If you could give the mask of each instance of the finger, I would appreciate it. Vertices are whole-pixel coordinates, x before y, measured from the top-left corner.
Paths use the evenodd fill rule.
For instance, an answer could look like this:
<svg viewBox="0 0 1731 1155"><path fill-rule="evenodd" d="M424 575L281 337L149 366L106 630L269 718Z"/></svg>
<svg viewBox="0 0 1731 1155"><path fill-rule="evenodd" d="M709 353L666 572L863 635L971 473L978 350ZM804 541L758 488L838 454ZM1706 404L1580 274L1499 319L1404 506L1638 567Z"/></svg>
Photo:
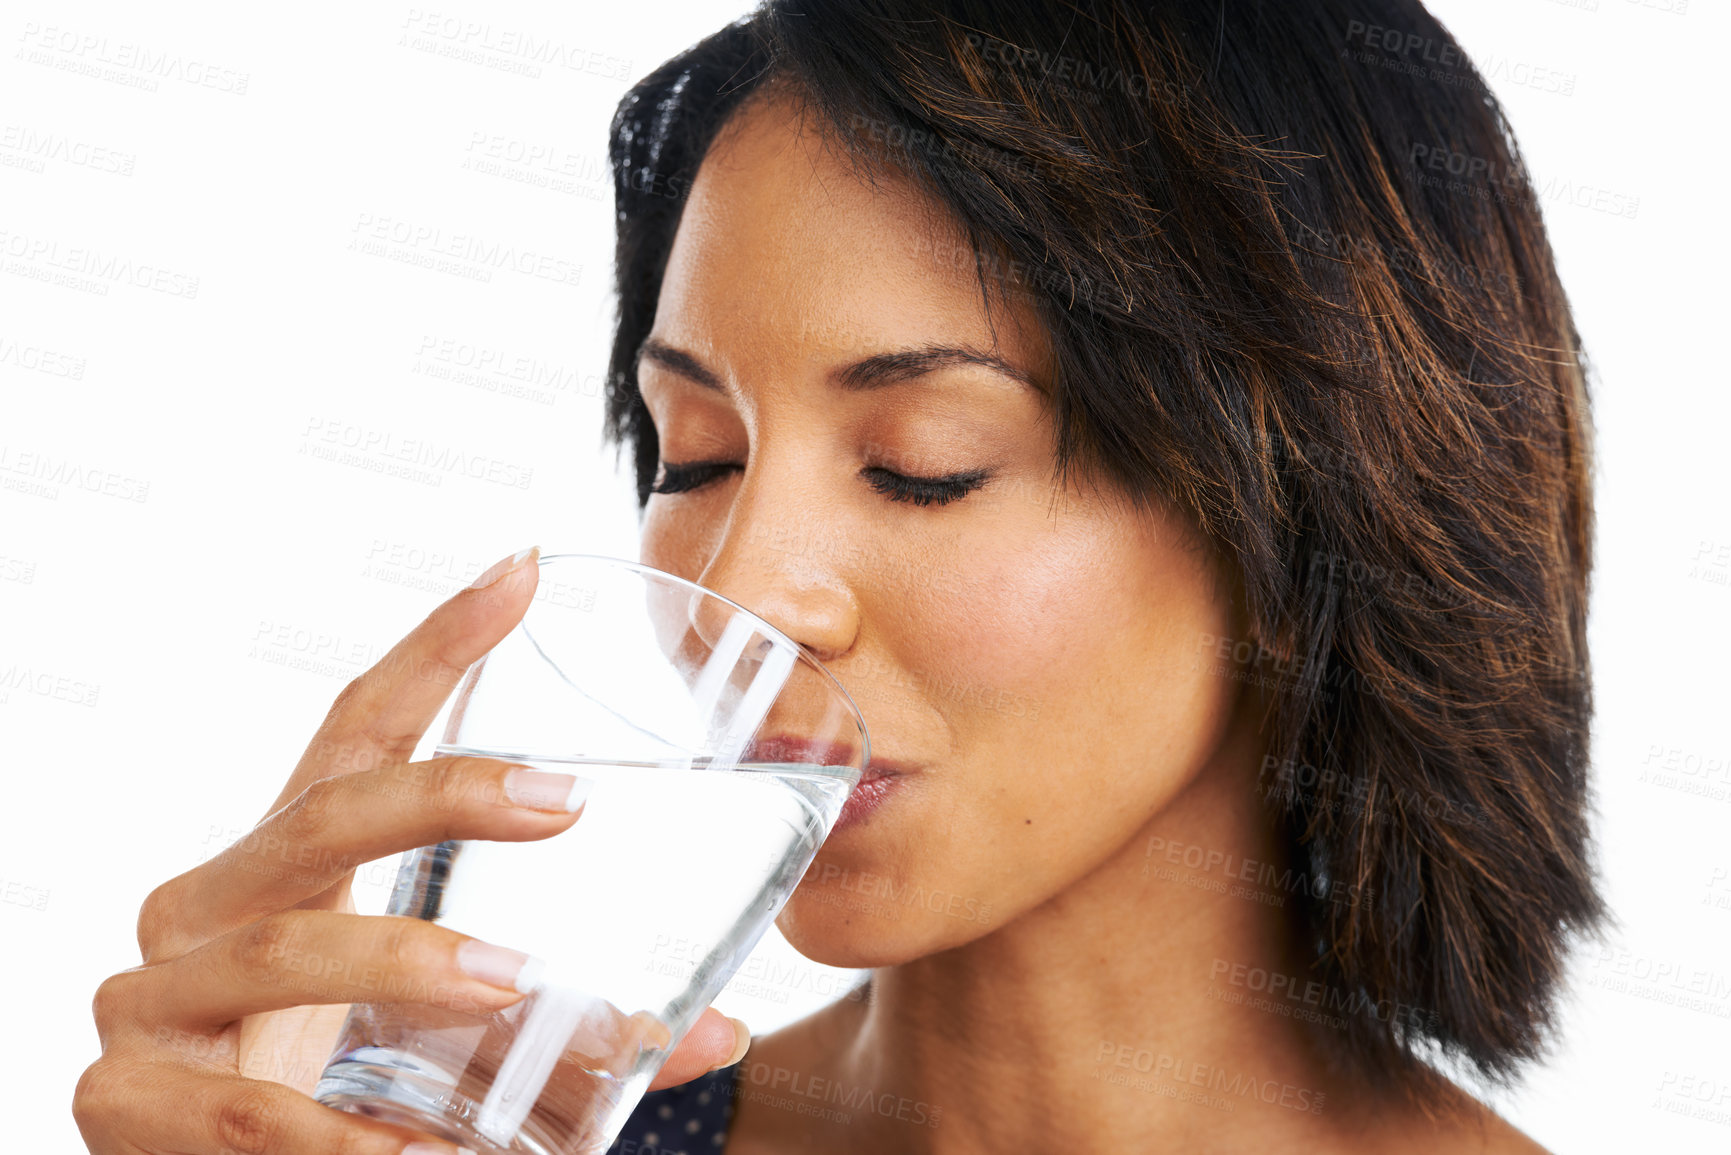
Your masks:
<svg viewBox="0 0 1731 1155"><path fill-rule="evenodd" d="M750 1033L744 1023L728 1017L711 1007L707 1008L669 1056L649 1086L649 1091L689 1081L717 1068L738 1062L749 1045Z"/></svg>
<svg viewBox="0 0 1731 1155"><path fill-rule="evenodd" d="M407 1143L434 1138L430 1134L330 1108L281 1084L146 1062L103 1059L84 1072L75 1095L73 1112L88 1149L96 1155L133 1155L138 1152L173 1152L179 1155L232 1155L269 1152L273 1155L400 1155Z"/></svg>
<svg viewBox="0 0 1731 1155"><path fill-rule="evenodd" d="M392 1002L431 1004L465 1014L484 1015L513 1004L531 987L542 968L531 956L418 919L315 911L285 911L213 941L171 962L130 972L129 1008L148 1008L145 1016L159 1037L164 1026L189 1032L216 1030L244 1016L296 1006ZM739 1060L751 1038L744 1024L708 1007L670 1055L653 1087L680 1083ZM602 1000L584 999L591 1012L584 1020L590 1039L572 1041L575 1048L599 1055L616 1051L640 1036L647 1045L666 1046L666 1028L645 1011L629 1017ZM624 1020L642 1019L641 1030Z"/></svg>
<svg viewBox="0 0 1731 1155"><path fill-rule="evenodd" d="M409 759L426 729L467 669L507 635L522 617L532 599L539 580L538 546L503 560L475 579L482 585L467 588L440 605L372 667L348 685L339 696L271 808L279 808L316 779Z"/></svg>
<svg viewBox="0 0 1731 1155"><path fill-rule="evenodd" d="M138 1026L195 1032L215 1030L248 1015L298 1006L350 1003L411 1003L435 1006L465 1015L484 1016L520 1000L543 967L524 953L415 918L287 909L224 935L170 961L121 973L126 996L115 1010Z"/></svg>
<svg viewBox="0 0 1731 1155"><path fill-rule="evenodd" d="M546 838L568 829L581 813L587 780L546 772L503 760L449 755L417 763L395 763L362 772L320 779L225 850L165 883L148 895L139 922L139 938L145 961L156 962L180 954L212 938L320 893L360 864L399 852L451 840L519 841Z"/></svg>

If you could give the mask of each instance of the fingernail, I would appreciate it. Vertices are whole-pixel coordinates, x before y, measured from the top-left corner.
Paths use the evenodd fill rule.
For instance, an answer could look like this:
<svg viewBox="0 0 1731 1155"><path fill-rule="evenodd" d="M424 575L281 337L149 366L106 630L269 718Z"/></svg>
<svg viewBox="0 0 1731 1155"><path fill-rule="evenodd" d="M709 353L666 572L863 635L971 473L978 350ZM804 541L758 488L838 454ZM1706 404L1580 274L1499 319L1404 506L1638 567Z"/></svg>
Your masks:
<svg viewBox="0 0 1731 1155"><path fill-rule="evenodd" d="M457 950L457 964L464 973L473 978L500 987L528 993L535 988L545 967L545 961L530 955L471 938L463 943Z"/></svg>
<svg viewBox="0 0 1731 1155"><path fill-rule="evenodd" d="M479 1155L474 1149L463 1147L455 1147L445 1143L421 1141L416 1141L403 1148L400 1155Z"/></svg>
<svg viewBox="0 0 1731 1155"><path fill-rule="evenodd" d="M736 1064L743 1058L751 1042L751 1032L744 1022L729 1016L729 1020L734 1026L736 1041L734 1050L729 1058L715 1069Z"/></svg>
<svg viewBox="0 0 1731 1155"><path fill-rule="evenodd" d="M539 547L532 547L520 551L508 558L502 559L476 577L468 588L475 589L483 588L502 578L519 567Z"/></svg>
<svg viewBox="0 0 1731 1155"><path fill-rule="evenodd" d="M508 772L504 779L504 792L508 800L516 806L549 811L575 812L584 804L593 784L591 780L564 773L539 771L525 768L517 768Z"/></svg>

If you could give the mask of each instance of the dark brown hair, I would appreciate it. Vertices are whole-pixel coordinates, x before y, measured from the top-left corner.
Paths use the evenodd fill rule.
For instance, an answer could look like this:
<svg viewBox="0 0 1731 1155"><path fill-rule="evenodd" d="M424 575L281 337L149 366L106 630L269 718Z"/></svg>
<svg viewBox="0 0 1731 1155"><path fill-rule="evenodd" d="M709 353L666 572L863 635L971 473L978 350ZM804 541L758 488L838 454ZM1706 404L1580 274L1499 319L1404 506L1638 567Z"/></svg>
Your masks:
<svg viewBox="0 0 1731 1155"><path fill-rule="evenodd" d="M658 441L634 378L687 187L722 122L769 79L790 86L857 162L908 173L965 228L982 288L1028 299L1051 334L1059 470L1097 469L1137 502L1167 501L1188 512L1240 576L1254 636L1233 647L1272 697L1263 790L1294 859L1310 877L1294 926L1315 978L1376 1004L1423 1008L1419 1016L1352 1015L1336 1057L1416 1092L1429 1083L1422 1060L1441 1052L1502 1080L1541 1050L1570 934L1595 929L1603 914L1588 857L1587 761L1591 690L1584 621L1591 550L1590 423L1585 364L1530 184L1499 106L1452 38L1416 0L1242 0L1232 3L1003 0L775 0L658 68L623 98L613 125L619 313L608 384L607 436L633 446L641 502L657 473ZM1332 901L1342 885L1367 901Z"/></svg>

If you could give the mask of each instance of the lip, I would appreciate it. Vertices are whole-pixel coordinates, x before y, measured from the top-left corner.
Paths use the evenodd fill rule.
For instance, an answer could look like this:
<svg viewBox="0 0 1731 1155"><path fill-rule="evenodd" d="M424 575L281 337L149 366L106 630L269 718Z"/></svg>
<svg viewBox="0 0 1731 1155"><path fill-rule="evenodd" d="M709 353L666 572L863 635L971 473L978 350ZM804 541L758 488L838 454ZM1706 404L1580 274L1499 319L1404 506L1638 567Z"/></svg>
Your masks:
<svg viewBox="0 0 1731 1155"><path fill-rule="evenodd" d="M831 830L831 835L863 823L881 808L897 791L912 769L889 760L879 760L874 758L846 800Z"/></svg>
<svg viewBox="0 0 1731 1155"><path fill-rule="evenodd" d="M851 791L831 829L831 835L861 823L884 804L913 768L892 760L874 756ZM792 735L778 734L755 739L743 761L805 763L819 765L848 765L854 760L855 751L850 745Z"/></svg>
<svg viewBox="0 0 1731 1155"><path fill-rule="evenodd" d="M881 771L874 768L868 771L850 793L830 831L831 836L864 822L879 809L900 784L902 776L898 773Z"/></svg>

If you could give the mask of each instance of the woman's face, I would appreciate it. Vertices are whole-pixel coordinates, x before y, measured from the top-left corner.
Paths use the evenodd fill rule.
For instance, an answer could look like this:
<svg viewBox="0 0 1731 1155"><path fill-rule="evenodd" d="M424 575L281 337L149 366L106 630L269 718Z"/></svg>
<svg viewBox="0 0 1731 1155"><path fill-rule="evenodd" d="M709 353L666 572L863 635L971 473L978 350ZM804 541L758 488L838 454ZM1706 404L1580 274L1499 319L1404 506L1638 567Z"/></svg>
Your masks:
<svg viewBox="0 0 1731 1155"><path fill-rule="evenodd" d="M791 944L809 957L841 967L892 965L979 937L1062 891L1120 851L1207 763L1226 729L1236 683L1209 673L1201 636L1233 637L1235 614L1189 528L1176 516L1137 514L1105 488L1054 485L1055 442L1044 391L1050 346L1023 302L986 316L967 245L945 216L907 184L882 182L875 191L780 98L753 100L735 116L702 163L677 232L638 377L665 463L720 463L721 467L671 476L683 490L652 495L643 521L642 560L715 589L754 610L815 651L857 701L871 734L874 765L899 769L874 810L833 832L778 922ZM898 490L896 477L960 479Z"/></svg>

